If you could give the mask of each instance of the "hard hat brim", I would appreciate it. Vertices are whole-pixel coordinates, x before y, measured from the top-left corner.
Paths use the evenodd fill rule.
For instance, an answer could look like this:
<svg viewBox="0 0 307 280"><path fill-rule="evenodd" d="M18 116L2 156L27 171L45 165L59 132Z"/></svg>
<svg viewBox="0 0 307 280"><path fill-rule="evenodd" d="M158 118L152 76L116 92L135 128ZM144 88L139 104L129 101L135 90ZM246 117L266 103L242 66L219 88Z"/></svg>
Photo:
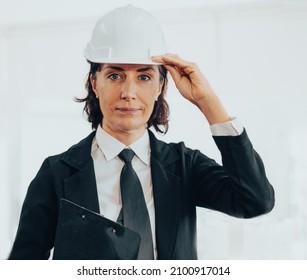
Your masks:
<svg viewBox="0 0 307 280"><path fill-rule="evenodd" d="M91 51L89 48L84 51L84 56L87 60L87 61L95 63L104 63L125 64L134 64L155 65L162 65L162 63L157 63L153 61L152 62L151 56L145 57L116 57L101 55L102 56L97 55L97 51ZM158 55L153 53L152 57L153 56Z"/></svg>

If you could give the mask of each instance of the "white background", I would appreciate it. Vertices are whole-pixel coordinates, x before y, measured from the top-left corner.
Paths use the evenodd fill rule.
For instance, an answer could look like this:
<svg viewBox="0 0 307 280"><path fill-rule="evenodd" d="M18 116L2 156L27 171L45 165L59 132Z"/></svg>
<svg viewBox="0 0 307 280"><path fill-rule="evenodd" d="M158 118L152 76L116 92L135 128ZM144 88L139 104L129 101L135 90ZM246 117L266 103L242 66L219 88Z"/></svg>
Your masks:
<svg viewBox="0 0 307 280"><path fill-rule="evenodd" d="M130 3L150 11L160 20L171 52L177 53L187 60L196 61L219 95L231 115L238 117L247 130L255 148L263 158L268 176L276 191L276 206L269 215L249 220L239 220L209 210L199 209L198 221L199 259L307 259L307 153L307 53L307 1L252 1L160 0L150 1L56 0L44 1L0 0L0 213L0 259L6 259L14 239L21 207L27 187L35 175L45 157L63 151L87 135L92 130L82 114L82 105L74 102L73 97L85 95L84 87L88 66L83 57L83 50L90 37L93 26L98 18L113 8ZM184 141L186 145L200 150L220 162L220 157L211 137L207 123L197 108L185 101L171 83L168 93L168 100L171 108L170 129L167 135L160 138L166 141Z"/></svg>

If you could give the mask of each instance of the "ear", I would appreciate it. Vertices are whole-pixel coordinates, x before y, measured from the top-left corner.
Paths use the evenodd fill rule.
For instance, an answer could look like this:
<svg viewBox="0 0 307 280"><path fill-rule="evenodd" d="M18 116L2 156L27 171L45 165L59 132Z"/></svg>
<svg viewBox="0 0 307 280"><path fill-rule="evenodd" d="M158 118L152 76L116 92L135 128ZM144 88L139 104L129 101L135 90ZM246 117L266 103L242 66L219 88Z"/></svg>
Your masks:
<svg viewBox="0 0 307 280"><path fill-rule="evenodd" d="M92 77L94 76L91 74L90 75L90 82L93 90L96 94L97 95L96 83L96 79Z"/></svg>
<svg viewBox="0 0 307 280"><path fill-rule="evenodd" d="M155 97L155 101L158 101L159 96L161 95L161 90Z"/></svg>
<svg viewBox="0 0 307 280"><path fill-rule="evenodd" d="M160 82L159 90L155 97L156 99L155 100L157 101L159 96L163 93L162 92L163 86L165 86L165 79L162 79L164 80Z"/></svg>

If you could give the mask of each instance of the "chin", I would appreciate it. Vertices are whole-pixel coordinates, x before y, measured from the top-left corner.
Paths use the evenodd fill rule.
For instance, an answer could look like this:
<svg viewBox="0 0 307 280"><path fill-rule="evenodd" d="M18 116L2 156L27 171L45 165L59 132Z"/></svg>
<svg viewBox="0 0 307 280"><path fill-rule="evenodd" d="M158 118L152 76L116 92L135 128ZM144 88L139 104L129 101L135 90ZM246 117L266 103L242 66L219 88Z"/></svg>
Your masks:
<svg viewBox="0 0 307 280"><path fill-rule="evenodd" d="M146 129L146 124L145 126L142 122L142 124L133 123L129 124L123 124L123 123L119 126L121 126L121 130L124 131L128 132L132 131L143 130L141 129Z"/></svg>

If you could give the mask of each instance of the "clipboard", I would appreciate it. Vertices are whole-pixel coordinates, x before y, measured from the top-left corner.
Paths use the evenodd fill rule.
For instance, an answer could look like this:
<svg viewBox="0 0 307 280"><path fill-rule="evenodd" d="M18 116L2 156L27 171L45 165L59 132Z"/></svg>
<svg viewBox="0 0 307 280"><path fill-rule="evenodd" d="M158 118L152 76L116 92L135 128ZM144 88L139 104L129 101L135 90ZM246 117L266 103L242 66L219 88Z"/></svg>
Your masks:
<svg viewBox="0 0 307 280"><path fill-rule="evenodd" d="M132 230L104 217L99 214L63 198L60 200L58 221L55 239L53 258L55 260L132 260L137 259L141 238L140 234Z"/></svg>

